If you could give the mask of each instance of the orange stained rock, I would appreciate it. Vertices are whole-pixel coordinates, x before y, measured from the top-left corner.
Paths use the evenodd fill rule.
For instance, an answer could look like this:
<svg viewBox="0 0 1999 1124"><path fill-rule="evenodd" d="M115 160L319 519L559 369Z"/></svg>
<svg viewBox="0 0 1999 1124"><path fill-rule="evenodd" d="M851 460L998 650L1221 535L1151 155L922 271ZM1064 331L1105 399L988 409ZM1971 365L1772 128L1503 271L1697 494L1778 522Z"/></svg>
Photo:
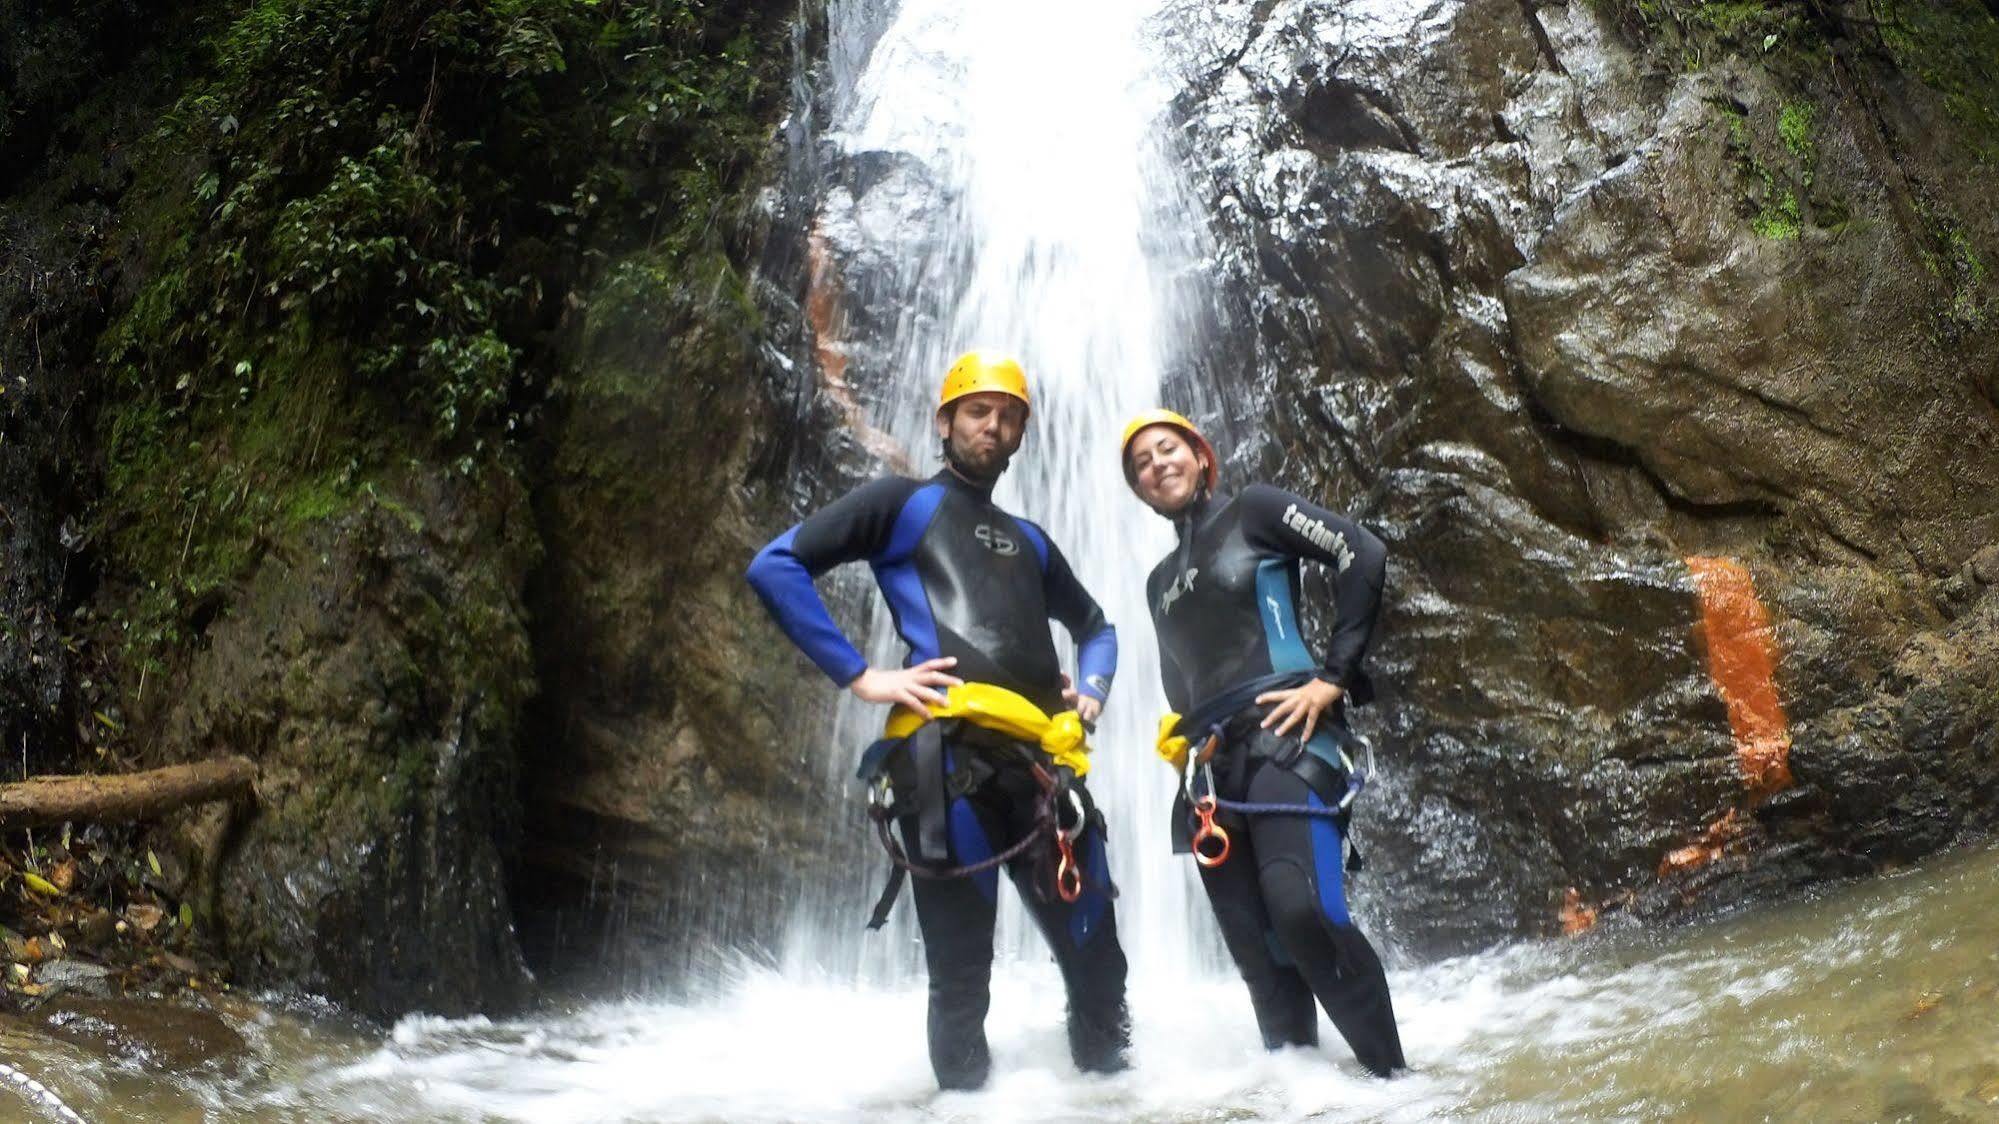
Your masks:
<svg viewBox="0 0 1999 1124"><path fill-rule="evenodd" d="M1599 913L1597 909L1584 903L1578 888L1570 887L1566 892L1560 914L1563 935L1576 936L1588 931L1597 924Z"/></svg>
<svg viewBox="0 0 1999 1124"><path fill-rule="evenodd" d="M1731 808L1695 842L1668 853L1661 862L1657 873L1662 877L1703 867L1719 858L1724 852L1728 844L1742 834L1742 824L1737 810Z"/></svg>
<svg viewBox="0 0 1999 1124"><path fill-rule="evenodd" d="M868 420L867 413L845 378L849 358L840 342L838 316L839 284L833 258L822 232L815 227L808 237L808 288L805 305L806 317L813 335L814 355L821 385L838 407L849 428L854 431L869 452L896 471L906 474L913 470L908 451Z"/></svg>
<svg viewBox="0 0 1999 1124"><path fill-rule="evenodd" d="M822 377L827 383L844 390L847 360L844 350L839 344L835 321L837 310L837 282L825 237L816 227L808 237L808 289L806 303L806 315L813 334L815 357Z"/></svg>
<svg viewBox="0 0 1999 1124"><path fill-rule="evenodd" d="M1757 596L1750 573L1741 563L1729 558L1689 557L1686 561L1699 593L1710 675L1727 708L1743 778L1753 797L1767 797L1792 784L1787 758L1791 743L1787 720L1775 681L1777 654L1774 631L1769 613Z"/></svg>

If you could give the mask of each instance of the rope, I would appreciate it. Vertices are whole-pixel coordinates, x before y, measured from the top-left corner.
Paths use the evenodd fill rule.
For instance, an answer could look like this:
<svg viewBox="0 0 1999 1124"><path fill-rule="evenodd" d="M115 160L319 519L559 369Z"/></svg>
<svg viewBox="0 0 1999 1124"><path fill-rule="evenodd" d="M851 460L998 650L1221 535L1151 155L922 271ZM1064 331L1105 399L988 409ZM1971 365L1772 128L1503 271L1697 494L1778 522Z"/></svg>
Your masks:
<svg viewBox="0 0 1999 1124"><path fill-rule="evenodd" d="M1286 804L1241 802L1215 798L1216 809L1247 815L1284 814L1335 818L1343 814L1343 809L1336 806L1316 806L1305 804Z"/></svg>
<svg viewBox="0 0 1999 1124"><path fill-rule="evenodd" d="M889 824L895 817L893 808L885 804L871 804L868 812L875 825L879 839L894 865L918 877L936 880L969 877L995 869L1020 856L1044 837L1060 835L1060 801L1069 791L1047 779L1045 772L1037 766L1036 773L1043 786L1042 800L1037 809L1034 825L1021 839L1001 852L975 863L952 867L922 865L910 859L893 837ZM1084 885L1111 898L1119 896L1115 886L1103 884L1088 870L1078 870Z"/></svg>
<svg viewBox="0 0 1999 1124"><path fill-rule="evenodd" d="M86 1124L82 1117L72 1110L51 1090L33 1077L5 1063L0 1063L0 1077L20 1089L24 1097L46 1109L68 1124Z"/></svg>
<svg viewBox="0 0 1999 1124"><path fill-rule="evenodd" d="M1010 848L976 863L955 867L930 866L918 864L908 858L890 832L889 823L892 818L887 808L879 806L872 807L869 812L884 847L895 865L918 877L936 880L969 877L994 869L1016 858L1044 836L1049 834L1055 823L1053 799L1044 802L1037 814L1034 827Z"/></svg>

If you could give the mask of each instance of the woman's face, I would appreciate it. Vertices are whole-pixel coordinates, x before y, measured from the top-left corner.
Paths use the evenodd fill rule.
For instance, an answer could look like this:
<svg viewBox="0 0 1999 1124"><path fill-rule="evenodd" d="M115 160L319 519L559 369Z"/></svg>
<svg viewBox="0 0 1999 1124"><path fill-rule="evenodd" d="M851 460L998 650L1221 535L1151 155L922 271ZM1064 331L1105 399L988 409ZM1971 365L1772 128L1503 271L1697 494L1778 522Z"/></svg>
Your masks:
<svg viewBox="0 0 1999 1124"><path fill-rule="evenodd" d="M1132 469L1135 488L1140 498L1157 512L1170 516L1178 513L1195 498L1206 469L1206 462L1176 426L1161 423L1141 430L1127 447L1128 466Z"/></svg>

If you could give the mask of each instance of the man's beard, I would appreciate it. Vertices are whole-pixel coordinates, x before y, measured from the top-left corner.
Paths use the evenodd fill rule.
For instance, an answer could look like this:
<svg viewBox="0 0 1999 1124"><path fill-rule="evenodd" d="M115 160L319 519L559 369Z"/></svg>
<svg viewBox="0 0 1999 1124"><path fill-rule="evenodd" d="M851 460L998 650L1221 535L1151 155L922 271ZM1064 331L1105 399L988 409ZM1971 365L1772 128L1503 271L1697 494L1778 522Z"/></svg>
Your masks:
<svg viewBox="0 0 1999 1124"><path fill-rule="evenodd" d="M957 443L947 440L945 444L945 456L949 464L963 476L984 483L994 483L1009 467L1012 454L1002 451L997 444L985 460L979 461L967 456Z"/></svg>

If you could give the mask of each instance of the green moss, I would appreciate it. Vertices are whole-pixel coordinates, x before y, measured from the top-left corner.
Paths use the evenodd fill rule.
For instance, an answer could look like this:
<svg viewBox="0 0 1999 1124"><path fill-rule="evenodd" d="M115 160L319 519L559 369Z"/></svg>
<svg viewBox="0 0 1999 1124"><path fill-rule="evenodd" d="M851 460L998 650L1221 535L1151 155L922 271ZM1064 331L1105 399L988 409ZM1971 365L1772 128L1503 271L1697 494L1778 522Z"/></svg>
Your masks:
<svg viewBox="0 0 1999 1124"><path fill-rule="evenodd" d="M1986 6L1966 0L1882 0L1876 6L1881 38L1900 66L1940 93L1949 116L1963 128L1966 148L1985 167L1999 167L1999 59L1999 21Z"/></svg>
<svg viewBox="0 0 1999 1124"><path fill-rule="evenodd" d="M1780 241L1797 239L1803 231L1803 220L1797 198L1793 192L1786 190L1780 195L1765 201L1758 213L1752 220L1752 228L1763 237Z"/></svg>
<svg viewBox="0 0 1999 1124"><path fill-rule="evenodd" d="M329 524L379 510L415 534L426 521L390 482L430 471L515 487L539 429L572 314L603 262L631 261L644 278L603 290L638 323L650 317L674 327L660 343L711 357L730 355L755 311L717 231L763 147L785 66L774 9L673 0L608 3L538 0L412 9L378 0L259 0L245 9L214 8L180 93L131 163L136 178L123 206L140 243L142 285L98 341L111 381L97 420L103 493L93 516L113 584L133 590L123 626L133 667L158 668L267 553Z"/></svg>
<svg viewBox="0 0 1999 1124"><path fill-rule="evenodd" d="M1730 55L1768 55L1774 53L1817 55L1823 47L1811 30L1804 6L1779 0L1728 0L1719 3L1696 0L1593 0L1598 11L1619 26L1633 40L1658 47L1683 70L1698 70Z"/></svg>
<svg viewBox="0 0 1999 1124"><path fill-rule="evenodd" d="M1947 341L1987 326L1994 300L1987 292L1988 268L1959 221L1926 202L1919 202L1918 212L1937 250L1923 252L1925 266L1949 286L1949 294L1940 313L1937 335Z"/></svg>
<svg viewBox="0 0 1999 1124"><path fill-rule="evenodd" d="M1772 144L1759 132L1746 109L1731 102L1716 103L1726 117L1729 131L1728 145L1742 182L1741 208L1757 235L1776 241L1797 241L1814 218L1843 224L1848 218L1844 207L1814 206L1808 216L1806 201L1815 178L1815 145L1812 139L1813 112L1807 103L1790 103L1781 110L1774 129L1778 143Z"/></svg>
<svg viewBox="0 0 1999 1124"><path fill-rule="evenodd" d="M1816 158L1816 146L1813 138L1814 112L1810 103L1792 102L1784 105L1780 112L1778 123L1778 134L1786 149L1806 166L1808 178L1811 166Z"/></svg>

